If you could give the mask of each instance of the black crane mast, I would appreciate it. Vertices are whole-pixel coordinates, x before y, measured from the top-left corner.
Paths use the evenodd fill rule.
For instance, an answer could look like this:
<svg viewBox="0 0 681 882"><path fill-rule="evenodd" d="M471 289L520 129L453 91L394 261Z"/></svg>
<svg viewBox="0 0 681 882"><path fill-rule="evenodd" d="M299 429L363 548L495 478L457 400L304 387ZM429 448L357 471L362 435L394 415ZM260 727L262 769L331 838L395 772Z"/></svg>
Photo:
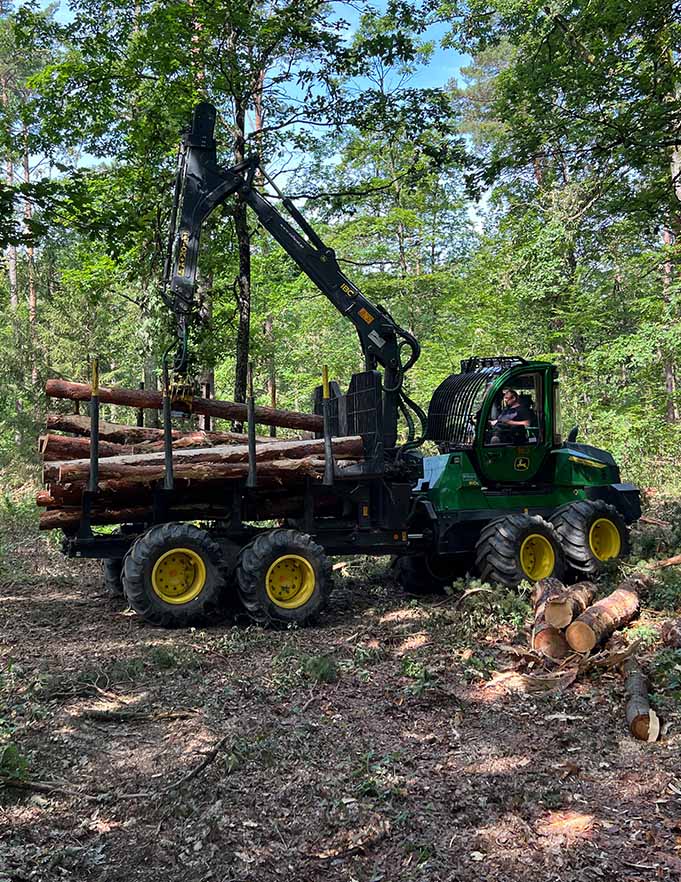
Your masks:
<svg viewBox="0 0 681 882"><path fill-rule="evenodd" d="M298 228L279 212L277 208L256 189L254 181L259 165L258 156L252 156L232 167L222 168L217 163L214 133L216 109L206 102L195 107L190 128L184 132L179 153L168 249L164 275L164 300L176 316L178 345L174 368L175 375L184 375L187 367L187 340L195 296L199 242L203 223L213 210L231 196L241 199L254 211L261 224L337 309L353 323L358 334L368 371L382 367L384 450L396 448L398 413L402 413L407 421L410 443L414 443L414 423L410 410L424 423L425 418L420 408L407 397L403 389L404 374L416 361L420 353L420 347L415 337L396 323L386 309L371 302L341 270L334 251L325 244L292 201L282 195L282 204ZM402 360L403 349L409 350L406 360Z"/></svg>

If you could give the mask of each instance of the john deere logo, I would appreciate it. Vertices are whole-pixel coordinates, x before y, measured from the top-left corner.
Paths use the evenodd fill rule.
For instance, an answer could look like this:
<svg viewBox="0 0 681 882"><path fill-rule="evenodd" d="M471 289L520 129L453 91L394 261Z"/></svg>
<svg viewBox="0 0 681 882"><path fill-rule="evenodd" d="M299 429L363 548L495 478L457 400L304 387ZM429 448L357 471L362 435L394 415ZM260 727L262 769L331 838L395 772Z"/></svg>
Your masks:
<svg viewBox="0 0 681 882"><path fill-rule="evenodd" d="M514 469L518 471L526 471L529 467L529 459L526 457L516 457L514 464Z"/></svg>

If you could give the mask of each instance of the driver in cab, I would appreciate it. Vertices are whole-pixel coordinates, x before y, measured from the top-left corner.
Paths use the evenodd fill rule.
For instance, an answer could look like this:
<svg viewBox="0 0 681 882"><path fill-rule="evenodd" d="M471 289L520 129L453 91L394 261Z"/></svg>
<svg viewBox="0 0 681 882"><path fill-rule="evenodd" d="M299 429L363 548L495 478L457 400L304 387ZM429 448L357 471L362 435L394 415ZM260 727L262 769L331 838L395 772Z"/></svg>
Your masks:
<svg viewBox="0 0 681 882"><path fill-rule="evenodd" d="M489 444L500 444L523 443L526 439L526 428L530 426L530 412L528 407L520 401L517 391L509 388L503 390L503 406L498 418L490 421L490 425L494 428Z"/></svg>

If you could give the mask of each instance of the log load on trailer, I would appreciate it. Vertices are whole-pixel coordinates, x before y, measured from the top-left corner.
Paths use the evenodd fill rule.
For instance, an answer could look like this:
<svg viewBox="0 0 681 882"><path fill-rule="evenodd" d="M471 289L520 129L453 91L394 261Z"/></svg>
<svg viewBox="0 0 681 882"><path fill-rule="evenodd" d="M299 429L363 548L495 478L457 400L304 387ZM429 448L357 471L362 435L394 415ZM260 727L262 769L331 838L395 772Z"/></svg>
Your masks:
<svg viewBox="0 0 681 882"><path fill-rule="evenodd" d="M405 376L420 354L419 344L384 308L370 302L340 268L336 258L290 199L280 193L254 156L229 169L218 166L214 139L215 109L206 103L198 105L180 147L163 298L175 317L177 337L172 367L165 358L163 394L100 388L96 369L91 385L49 381L49 396L90 401L90 419L52 415L42 442L47 489L39 495L43 528L61 527L67 556L103 558L108 585L124 592L130 605L149 622L172 627L207 620L236 595L247 612L258 623L304 623L315 619L325 606L331 587L330 554L392 555L394 576L411 592L428 592L475 568L482 578L510 587L551 578L576 581L593 577L628 551L628 526L641 515L638 488L622 482L617 464L608 452L576 441L576 429L563 442L558 416L558 371L552 364L515 357L469 358L434 391L427 414L405 393ZM194 309L200 233L207 216L230 197L244 201L282 248L357 330L366 369L353 375L345 393L325 376L315 394L312 415L256 407L250 381L247 403L209 401L187 394L188 335ZM99 422L99 401L162 410L162 434ZM179 410L247 422L246 436L181 433L172 425L172 413ZM276 441L255 436L257 423L290 427L314 433L313 440ZM257 175L276 189L287 218L254 186ZM92 530L98 524L119 524L115 533ZM439 452L428 456L420 451L425 440ZM399 419L406 426L400 443Z"/></svg>

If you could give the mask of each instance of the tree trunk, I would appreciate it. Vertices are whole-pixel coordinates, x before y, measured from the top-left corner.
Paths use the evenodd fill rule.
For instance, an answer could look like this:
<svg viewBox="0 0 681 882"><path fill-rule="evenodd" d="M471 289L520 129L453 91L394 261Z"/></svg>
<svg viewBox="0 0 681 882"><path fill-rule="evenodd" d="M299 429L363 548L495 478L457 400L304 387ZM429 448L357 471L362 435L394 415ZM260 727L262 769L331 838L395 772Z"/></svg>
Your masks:
<svg viewBox="0 0 681 882"><path fill-rule="evenodd" d="M258 406L254 412L258 423L316 432L323 431L323 421L320 416L292 411L274 410L268 407ZM179 411L208 414L222 419L243 421L247 419L247 405L226 401L192 398L190 402L180 401L173 402L173 408ZM132 390L115 387L100 387L99 394L100 402L118 404L138 408L150 408L159 409L162 405L161 393L144 390ZM89 384L76 383L60 380L52 379L47 381L45 390L48 397L72 400L89 400L91 396L91 388Z"/></svg>
<svg viewBox="0 0 681 882"><path fill-rule="evenodd" d="M149 352L144 359L143 372L144 389L148 391L158 391L158 380L155 362L152 355ZM148 409L144 415L145 425L150 428L160 429L160 416L158 411L153 409Z"/></svg>
<svg viewBox="0 0 681 882"><path fill-rule="evenodd" d="M666 401L666 414L667 422L673 423L679 420L679 412L676 397L677 390L675 361L673 355L667 350L660 348L658 352L662 362L665 383ZM672 289L674 274L671 256L667 254L664 261L662 285L663 291L663 298L668 314L668 322L673 322L672 307ZM663 232L663 241L665 248L670 248L674 243L674 236L671 229L667 228Z"/></svg>
<svg viewBox="0 0 681 882"><path fill-rule="evenodd" d="M267 357L267 388L269 403L272 408L276 408L277 397L276 386L275 357L272 328L273 324L272 315L268 315L264 323L264 336L269 348L269 353ZM276 426L270 426L270 435L272 438L276 437Z"/></svg>
<svg viewBox="0 0 681 882"><path fill-rule="evenodd" d="M547 601L545 613L546 621L555 628L562 629L567 627L575 618L585 611L594 598L595 586L589 582L580 582L566 588L564 592L552 597Z"/></svg>
<svg viewBox="0 0 681 882"><path fill-rule="evenodd" d="M27 272L29 332L31 344L31 379L34 386L38 379L37 360L37 292L35 274L34 248L29 239L27 247ZM28 186L31 180L30 167L30 156L28 130L24 122L22 126L23 144L23 173L24 183ZM32 208L30 200L27 196L24 200L24 215L26 234L31 237Z"/></svg>
<svg viewBox="0 0 681 882"><path fill-rule="evenodd" d="M566 632L567 641L574 651L584 653L591 651L594 647L619 628L630 621L639 611L639 596L634 581L630 580L621 584L615 591L586 609L568 628Z"/></svg>
<svg viewBox="0 0 681 882"><path fill-rule="evenodd" d="M7 247L8 284L10 299L10 306L12 313L16 312L18 305L17 260L17 252L16 245L10 243ZM0 100L5 111L8 112L9 106L9 89L6 75L4 72L0 77ZM14 164L12 155L8 152L5 160L6 182L8 187L12 188L14 184Z"/></svg>

